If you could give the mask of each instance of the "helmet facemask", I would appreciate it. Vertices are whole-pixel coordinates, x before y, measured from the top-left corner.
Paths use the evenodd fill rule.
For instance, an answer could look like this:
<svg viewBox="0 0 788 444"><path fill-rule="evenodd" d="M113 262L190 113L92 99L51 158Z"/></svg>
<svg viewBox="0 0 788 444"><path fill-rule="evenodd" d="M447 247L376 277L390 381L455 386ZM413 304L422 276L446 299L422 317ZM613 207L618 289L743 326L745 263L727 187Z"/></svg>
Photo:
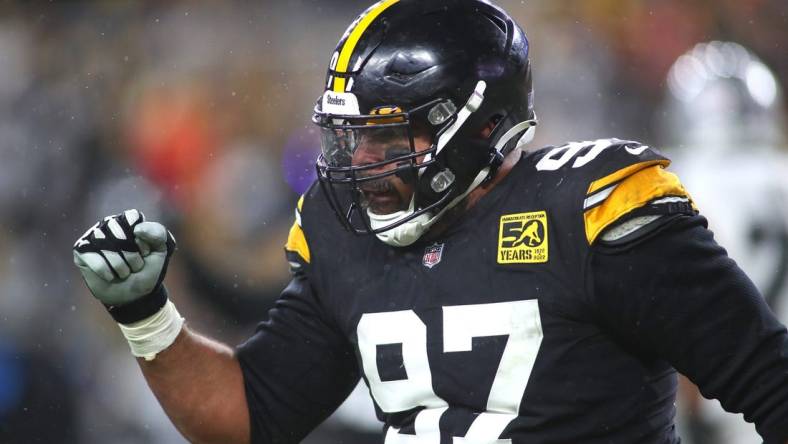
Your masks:
<svg viewBox="0 0 788 444"><path fill-rule="evenodd" d="M522 30L505 12L481 0L467 0L450 4L428 0L386 1L375 4L354 21L340 40L329 64L324 91L315 109L313 120L321 129L322 153L317 162L318 179L328 201L345 227L357 234L375 234L382 242L395 246L411 245L428 231L431 225L450 209L459 205L467 195L493 176L507 153L533 137L535 121L527 40ZM394 187L399 195L383 198Z"/></svg>
<svg viewBox="0 0 788 444"><path fill-rule="evenodd" d="M445 205L454 193L454 185L448 176L433 180L442 194L439 198L422 207L416 208L419 180L428 166L435 165L440 135L449 128L457 116L449 113L457 108L448 100L435 99L411 110L403 111L395 106L375 108L370 114L334 114L322 112L320 102L316 108L312 121L321 128L321 152L316 165L320 184L331 205L347 229L357 234L379 234L412 221ZM430 121L440 123L433 125Z"/></svg>

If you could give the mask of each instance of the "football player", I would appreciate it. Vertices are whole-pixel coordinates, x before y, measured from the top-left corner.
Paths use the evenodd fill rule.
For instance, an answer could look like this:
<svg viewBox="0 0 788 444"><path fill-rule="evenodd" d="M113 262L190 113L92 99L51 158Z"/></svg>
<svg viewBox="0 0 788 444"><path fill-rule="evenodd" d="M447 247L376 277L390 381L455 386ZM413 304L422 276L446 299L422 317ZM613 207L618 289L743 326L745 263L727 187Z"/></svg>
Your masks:
<svg viewBox="0 0 788 444"><path fill-rule="evenodd" d="M745 275L715 242L679 179L665 169L670 161L645 144L614 139L570 143L525 153L521 147L533 137L535 126L528 40L519 26L503 11L481 0L382 0L358 16L339 41L312 119L322 132L322 154L317 161L318 180L299 201L285 250L294 275L269 317L250 339L234 350L186 328L162 282L175 242L165 228L132 210L104 219L78 240L73 254L89 288L118 322L150 386L177 427L195 443L297 443L338 406L362 377L384 427L384 443L679 443L673 422L677 370L688 376L706 394L754 422L767 444L788 442L788 336Z"/></svg>

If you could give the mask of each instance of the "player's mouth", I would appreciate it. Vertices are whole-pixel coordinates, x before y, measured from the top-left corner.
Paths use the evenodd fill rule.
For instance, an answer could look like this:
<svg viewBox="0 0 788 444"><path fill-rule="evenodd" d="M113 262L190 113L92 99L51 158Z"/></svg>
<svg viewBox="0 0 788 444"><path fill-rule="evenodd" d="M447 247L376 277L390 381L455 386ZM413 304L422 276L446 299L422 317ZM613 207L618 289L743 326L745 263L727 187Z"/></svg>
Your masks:
<svg viewBox="0 0 788 444"><path fill-rule="evenodd" d="M388 181L384 179L365 183L361 188L365 202L370 211L376 214L389 214L404 209L402 198L393 185Z"/></svg>

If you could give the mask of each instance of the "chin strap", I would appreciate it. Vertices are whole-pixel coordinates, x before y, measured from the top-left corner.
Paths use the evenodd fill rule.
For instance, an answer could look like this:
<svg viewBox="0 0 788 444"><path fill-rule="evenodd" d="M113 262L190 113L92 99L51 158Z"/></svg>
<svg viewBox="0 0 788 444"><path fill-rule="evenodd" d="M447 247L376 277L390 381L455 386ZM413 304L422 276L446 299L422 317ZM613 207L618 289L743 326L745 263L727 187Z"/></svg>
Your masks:
<svg viewBox="0 0 788 444"><path fill-rule="evenodd" d="M517 142L515 147L520 147L532 141L535 135L536 126L538 125L538 120L534 115L534 118L529 120L523 121L511 127L507 132L503 134L494 147L499 152L505 155L502 151L508 142L521 133L523 133L519 140Z"/></svg>
<svg viewBox="0 0 788 444"><path fill-rule="evenodd" d="M457 114L456 120L454 122L438 139L435 155L439 154L441 150L445 147L470 116L472 114L479 109L484 100L484 93L486 89L486 82L480 79L477 83L471 95L461 110Z"/></svg>
<svg viewBox="0 0 788 444"><path fill-rule="evenodd" d="M460 202L472 191L476 188L487 178L490 168L486 167L480 171L467 189L461 194L455 198L433 216L428 213L422 214L398 226L376 234L378 239L390 246L399 247L409 246L415 242L447 211L455 206ZM411 198L409 209L383 215L379 215L367 210L371 228L376 230L395 223L414 214L415 196Z"/></svg>
<svg viewBox="0 0 788 444"><path fill-rule="evenodd" d="M433 216L426 212L398 226L376 234L379 240L391 246L402 247L410 245L417 241L444 213L455 206L461 201L472 191L487 180L495 170L489 165L480 171L466 190L450 202ZM466 103L458 113L455 121L438 139L435 156L441 151L474 111L478 110L484 100L484 94L486 87L486 82L480 80ZM521 122L513 126L499 139L494 148L503 156L502 150L509 141L522 134L517 142L516 147L522 146L533 140L538 122L534 114L533 119ZM411 199L408 209L392 213L380 215L367 210L371 228L377 230L396 223L413 215L415 211L415 194ZM433 154L428 154L428 160L432 158ZM419 175L424 172L421 168Z"/></svg>
<svg viewBox="0 0 788 444"><path fill-rule="evenodd" d="M439 154L464 124L471 114L477 111L484 101L484 93L486 89L486 81L479 80L470 96L463 107L457 114L456 119L439 137L436 144L436 149L434 153L428 153L425 158L425 161L429 161ZM419 169L419 175L423 174L424 169Z"/></svg>

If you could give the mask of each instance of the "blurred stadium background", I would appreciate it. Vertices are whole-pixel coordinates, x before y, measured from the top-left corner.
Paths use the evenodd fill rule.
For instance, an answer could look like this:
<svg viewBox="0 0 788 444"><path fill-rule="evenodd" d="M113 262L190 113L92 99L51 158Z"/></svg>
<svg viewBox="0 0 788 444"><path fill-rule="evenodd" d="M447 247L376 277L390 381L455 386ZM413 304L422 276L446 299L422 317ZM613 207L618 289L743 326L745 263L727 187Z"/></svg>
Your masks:
<svg viewBox="0 0 788 444"><path fill-rule="evenodd" d="M309 121L314 100L321 93L330 52L348 23L368 5L368 0L214 1L0 1L0 443L170 444L183 442L149 392L116 326L87 292L71 262L71 245L98 218L133 206L168 224L180 242L168 279L170 291L188 322L199 330L234 345L242 340L265 315L289 275L282 251L296 198L314 178L312 163L320 147ZM788 245L785 189L778 179L788 175L784 162L785 96L780 94L788 81L788 4L783 0L504 0L497 2L518 19L531 39L537 109L541 121L534 147L567 141L612 137L636 139L661 148L682 161L674 165L704 208L722 207L712 226L780 312L788 311L784 293ZM678 407L685 440L692 444L716 442L759 442L747 427L694 396L688 383ZM380 442L367 398L355 395L339 413L308 438L308 444ZM700 86L711 79L741 80L737 95L720 93L694 103ZM699 43L715 40L741 44L702 46L670 70L676 60ZM747 193L745 184L754 181L768 191ZM741 71L726 71L730 59L744 64ZM751 116L758 124L752 127L742 123ZM720 50L703 59L709 48Z"/></svg>

